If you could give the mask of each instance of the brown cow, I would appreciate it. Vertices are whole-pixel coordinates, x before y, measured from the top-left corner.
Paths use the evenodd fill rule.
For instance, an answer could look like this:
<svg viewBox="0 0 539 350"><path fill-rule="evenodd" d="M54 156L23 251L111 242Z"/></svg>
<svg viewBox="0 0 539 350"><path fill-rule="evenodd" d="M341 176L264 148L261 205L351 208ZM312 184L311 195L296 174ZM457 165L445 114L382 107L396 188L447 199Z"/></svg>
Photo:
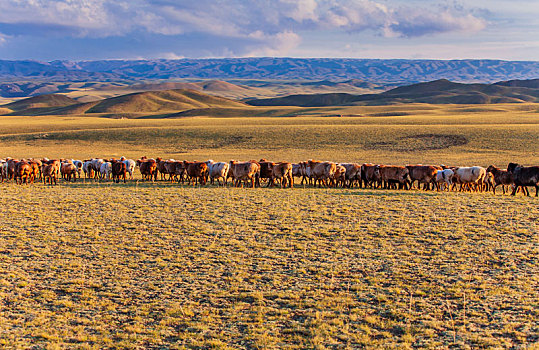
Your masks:
<svg viewBox="0 0 539 350"><path fill-rule="evenodd" d="M272 163L272 176L270 180L270 185L271 183L272 187L276 179L280 180L281 188L286 187L287 183L291 189L293 187L292 164L288 162L281 162L279 163Z"/></svg>
<svg viewBox="0 0 539 350"><path fill-rule="evenodd" d="M66 163L61 163L60 171L62 175L62 176L68 183L73 177L73 182L76 182L76 178L78 173L78 169L77 168L73 163L69 162L64 162Z"/></svg>
<svg viewBox="0 0 539 350"><path fill-rule="evenodd" d="M379 173L375 176L380 178L384 189L390 189L393 185L398 184L400 189L407 189L407 184L411 182L408 168L402 166L384 165L377 165L374 172Z"/></svg>
<svg viewBox="0 0 539 350"><path fill-rule="evenodd" d="M15 181L17 184L28 183L30 179L32 169L30 165L27 161L23 160L16 163L15 162L14 177Z"/></svg>
<svg viewBox="0 0 539 350"><path fill-rule="evenodd" d="M336 163L330 162L321 162L310 160L308 162L312 172L312 176L314 177L314 186L316 186L317 181L320 188L323 183L325 187L334 184L333 180L336 169Z"/></svg>
<svg viewBox="0 0 539 350"><path fill-rule="evenodd" d="M112 178L113 182L119 183L120 181L120 177L123 177L124 183L126 183L127 168L126 164L122 161L113 161L112 164Z"/></svg>
<svg viewBox="0 0 539 350"><path fill-rule="evenodd" d="M58 184L57 183L57 164L53 163L49 164L45 163L42 166L42 179L44 184L47 184L47 178L49 181L49 183L51 186L54 180L54 185Z"/></svg>
<svg viewBox="0 0 539 350"><path fill-rule="evenodd" d="M345 182L346 180L345 186L349 187L353 187L354 183L358 183L358 184L361 189L361 165L356 163L341 163L340 165L344 166L346 169L345 178Z"/></svg>
<svg viewBox="0 0 539 350"><path fill-rule="evenodd" d="M509 164L506 170L512 174L515 186L511 195L515 195L518 188L521 187L528 197L529 193L527 186L534 186L536 190L536 198L539 193L539 166L535 166L525 167L520 165L516 163L509 163Z"/></svg>
<svg viewBox="0 0 539 350"><path fill-rule="evenodd" d="M259 167L258 176L256 176L256 178L255 185L259 187L261 186L260 180L262 179L266 179L268 181L267 186L268 187L273 185L273 168L276 163L268 161L265 159L261 159L258 163Z"/></svg>
<svg viewBox="0 0 539 350"><path fill-rule="evenodd" d="M501 185L502 186L503 194L507 193L506 192L505 186L509 186L513 184L513 178L512 173L511 173L504 169L500 169L492 165L490 165L486 170L487 172L492 174L494 178L494 183L492 187L493 191L494 195L495 194L495 190L497 186Z"/></svg>
<svg viewBox="0 0 539 350"><path fill-rule="evenodd" d="M380 174L375 172L377 165L370 163L364 163L361 167L361 177L363 184L364 187L370 186L372 189L378 182L377 188L379 185L379 181L380 183L381 179L379 175Z"/></svg>
<svg viewBox="0 0 539 350"><path fill-rule="evenodd" d="M241 184L243 188L243 183L251 182L251 187L255 188L255 181L258 174L260 170L260 165L256 162L239 162L231 160L229 164L229 177L232 177L234 180L234 184L237 188Z"/></svg>
<svg viewBox="0 0 539 350"><path fill-rule="evenodd" d="M422 182L424 185L424 190L430 190L430 184L433 184L433 189L435 186L436 176L437 170L443 170L440 166L418 165L407 165L406 167L409 171L409 175L411 179L410 184L410 189L413 189L415 181L418 181L418 187L419 189Z"/></svg>
<svg viewBox="0 0 539 350"><path fill-rule="evenodd" d="M337 164L336 163L335 172L330 180L331 181L331 185L337 187L342 186L340 187L345 187L346 183L346 169L343 165Z"/></svg>
<svg viewBox="0 0 539 350"><path fill-rule="evenodd" d="M155 160L153 159L148 159L144 157L140 159L136 161L136 162L139 167L139 171L141 172L142 178L144 180L151 180L152 182L157 180L157 165Z"/></svg>
<svg viewBox="0 0 539 350"><path fill-rule="evenodd" d="M208 168L206 162L199 162L195 161L193 162L187 161L182 162L188 177L188 184L191 184L192 181L194 186L200 182L201 185L205 185L208 174Z"/></svg>

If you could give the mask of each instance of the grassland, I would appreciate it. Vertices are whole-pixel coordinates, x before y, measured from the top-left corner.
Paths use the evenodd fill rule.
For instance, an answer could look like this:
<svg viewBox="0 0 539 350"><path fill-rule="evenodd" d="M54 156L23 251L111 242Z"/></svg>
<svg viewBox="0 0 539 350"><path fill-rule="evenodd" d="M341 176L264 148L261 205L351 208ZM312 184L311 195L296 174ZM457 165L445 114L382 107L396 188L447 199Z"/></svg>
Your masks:
<svg viewBox="0 0 539 350"><path fill-rule="evenodd" d="M430 193L356 190L183 188L176 185L130 183L118 185L86 183L59 187L0 185L2 232L0 242L0 343L7 347L139 348L372 348L393 346L443 348L529 347L539 340L538 306L539 208L534 198L451 193L440 195Z"/></svg>
<svg viewBox="0 0 539 350"><path fill-rule="evenodd" d="M537 198L482 194L352 189L273 189L195 188L175 184L131 182L124 184L88 181L56 186L0 184L0 348L140 348L295 349L412 348L535 348L539 341L539 203ZM297 117L137 119L115 119L83 116L0 117L0 155L18 157L160 156L181 159L283 159L294 161L318 158L339 161L373 162L403 164L410 162L505 166L512 159L525 164L539 164L539 116L536 104L483 106L438 106L424 105L306 109L293 110ZM356 117L315 117L319 115L344 114Z"/></svg>
<svg viewBox="0 0 539 350"><path fill-rule="evenodd" d="M535 104L476 106L451 106L416 105L375 107L342 107L310 109L300 108L287 110L301 116L289 117L216 118L212 117L149 119L116 119L83 116L50 116L32 117L0 116L0 155L16 157L66 157L83 158L95 156L125 156L135 158L143 155L168 157L176 159L203 159L212 158L217 160L266 158L278 160L298 161L313 158L343 161L391 163L398 164L417 162L424 163L469 164L506 166L509 161L517 161L524 164L539 164L539 149L536 144L539 137L539 106ZM317 115L355 115L352 117L317 117Z"/></svg>

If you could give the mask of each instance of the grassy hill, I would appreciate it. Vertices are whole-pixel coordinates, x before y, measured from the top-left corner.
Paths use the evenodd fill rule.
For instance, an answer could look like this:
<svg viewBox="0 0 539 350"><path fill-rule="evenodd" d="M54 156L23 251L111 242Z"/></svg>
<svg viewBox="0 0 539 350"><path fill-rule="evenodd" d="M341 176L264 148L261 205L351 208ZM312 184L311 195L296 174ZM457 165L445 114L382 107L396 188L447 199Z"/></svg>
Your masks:
<svg viewBox="0 0 539 350"><path fill-rule="evenodd" d="M294 95L278 98L251 100L246 103L255 106L290 106L313 107L344 105L383 105L403 103L455 104L478 104L539 102L539 88L532 88L536 83L532 81L523 81L506 84L470 84L456 83L445 79L405 86L395 88L379 94L372 94L356 95L344 93L316 94L304 94Z"/></svg>
<svg viewBox="0 0 539 350"><path fill-rule="evenodd" d="M183 111L192 109L250 107L242 102L215 96L211 96L198 91L183 89L168 90L133 93L105 99L99 101L84 103L80 103L68 97L61 95L44 95L33 97L2 106L19 115L58 115L104 113L141 113L174 112Z"/></svg>
<svg viewBox="0 0 539 350"><path fill-rule="evenodd" d="M66 96L58 94L50 94L46 95L41 95L32 97L14 102L1 106L12 111L19 111L38 108L43 108L65 106L77 104L79 103L75 100Z"/></svg>

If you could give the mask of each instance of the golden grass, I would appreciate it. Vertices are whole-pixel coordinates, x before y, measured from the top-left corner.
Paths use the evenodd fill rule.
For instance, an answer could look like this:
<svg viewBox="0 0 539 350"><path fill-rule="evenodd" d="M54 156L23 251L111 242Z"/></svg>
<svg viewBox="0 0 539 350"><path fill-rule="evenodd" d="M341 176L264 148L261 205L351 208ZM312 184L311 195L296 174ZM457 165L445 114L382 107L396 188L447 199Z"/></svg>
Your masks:
<svg viewBox="0 0 539 350"><path fill-rule="evenodd" d="M305 348L456 347L489 348L526 347L538 341L538 296L539 278L537 272L539 207L535 198L449 193L434 193L359 190L187 188L176 185L130 183L126 185L80 183L55 187L0 185L0 220L3 226L0 235L0 343L8 347L66 348Z"/></svg>
<svg viewBox="0 0 539 350"><path fill-rule="evenodd" d="M212 118L206 117L171 119L116 119L72 116L20 117L0 117L1 136L0 154L15 157L66 157L83 158L95 156L125 156L135 158L143 155L168 157L178 159L257 159L262 157L278 160L298 161L313 158L341 161L369 162L402 164L407 163L443 163L453 165L495 165L505 167L510 160L526 164L538 164L539 115L535 104L496 106L496 111L477 111L478 106L442 106L420 105L377 107L345 107L348 114L364 115L360 117L316 117L312 116L272 118L267 117L245 118ZM304 115L308 113L335 114L338 108L323 109L297 109L296 113Z"/></svg>
<svg viewBox="0 0 539 350"><path fill-rule="evenodd" d="M0 346L12 348L210 348L229 349L426 347L431 348L532 348L539 340L538 310L539 207L537 198L482 194L346 189L276 189L190 188L178 185L132 181L126 184L84 182L56 186L0 184ZM179 159L268 159L297 161L312 158L359 162L475 164L504 166L513 159L525 164L538 164L539 116L536 105L502 105L491 111L477 111L478 106L413 106L349 107L348 112L365 116L348 117L129 119L121 120L92 117L0 117L0 155L18 157L164 156ZM337 109L324 109L322 114L336 113Z"/></svg>

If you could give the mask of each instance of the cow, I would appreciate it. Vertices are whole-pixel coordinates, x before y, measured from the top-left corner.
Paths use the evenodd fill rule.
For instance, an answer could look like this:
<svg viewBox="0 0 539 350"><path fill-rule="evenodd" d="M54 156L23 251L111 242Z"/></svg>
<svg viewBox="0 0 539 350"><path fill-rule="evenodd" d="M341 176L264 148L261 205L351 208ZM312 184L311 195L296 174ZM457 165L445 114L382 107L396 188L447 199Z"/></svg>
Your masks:
<svg viewBox="0 0 539 350"><path fill-rule="evenodd" d="M229 164L225 162L215 162L212 160L208 160L206 163L208 167L209 178L211 182L212 185L213 183L216 178L219 186L221 185L220 180L221 179L223 179L223 186L226 186L229 169Z"/></svg>
<svg viewBox="0 0 539 350"><path fill-rule="evenodd" d="M39 160L33 159L31 159L28 161L31 167L30 177L30 181L33 182L37 179L41 180L42 176L41 174L41 170L42 162Z"/></svg>
<svg viewBox="0 0 539 350"><path fill-rule="evenodd" d="M32 169L30 165L27 161L23 160L22 160L15 163L14 171L14 175L13 175L16 183L19 184L25 183L25 184L29 183L30 178Z"/></svg>
<svg viewBox="0 0 539 350"><path fill-rule="evenodd" d="M10 180L14 179L16 165L19 161L18 159L9 158L7 161L6 169L7 179Z"/></svg>
<svg viewBox="0 0 539 350"><path fill-rule="evenodd" d="M259 170L256 178L255 185L259 187L261 186L260 181L263 179L267 180L267 187L269 187L273 185L273 166L276 164L273 162L271 162L265 159L259 159L261 160L257 162L259 166Z"/></svg>
<svg viewBox="0 0 539 350"><path fill-rule="evenodd" d="M83 164L82 169L85 175L85 178L93 178L94 176L94 169L91 160L84 160Z"/></svg>
<svg viewBox="0 0 539 350"><path fill-rule="evenodd" d="M77 168L73 163L69 162L63 162L65 163L61 163L60 169L60 173L61 173L63 178L68 182L73 178L73 182L76 182L76 178L78 173L78 169Z"/></svg>
<svg viewBox="0 0 539 350"><path fill-rule="evenodd" d="M342 186L340 187L345 187L346 183L346 169L347 168L342 165L338 164L336 164L334 173L330 180L331 181L331 185L337 187Z"/></svg>
<svg viewBox="0 0 539 350"><path fill-rule="evenodd" d="M340 163L339 165L343 166L346 168L345 179L345 186L352 188L355 182L356 183L361 187L361 165L356 163Z"/></svg>
<svg viewBox="0 0 539 350"><path fill-rule="evenodd" d="M409 175L411 180L410 183L410 189L414 188L414 182L418 180L418 187L419 189L422 182L424 185L424 190L430 190L430 184L436 185L435 184L437 170L443 170L442 168L437 166L424 165L418 164L420 165L406 165L406 167L409 171Z"/></svg>
<svg viewBox="0 0 539 350"><path fill-rule="evenodd" d="M122 176L125 184L126 182L127 167L126 165L123 161L114 161L111 168L112 178L113 182L118 183L120 182L120 179Z"/></svg>
<svg viewBox="0 0 539 350"><path fill-rule="evenodd" d="M380 183L381 179L378 171L378 175L375 171L375 170L378 165L370 163L364 163L361 167L361 179L363 183L363 185L359 187L365 186L364 187L366 188L368 186L372 188L374 187L376 183Z"/></svg>
<svg viewBox="0 0 539 350"><path fill-rule="evenodd" d="M493 193L495 194L496 187L500 185L502 186L503 194L507 193L506 192L505 186L509 186L513 184L513 178L512 173L504 169L500 169L494 166L495 165L491 165L486 169L487 173L491 173L493 176L494 183L492 187Z"/></svg>
<svg viewBox="0 0 539 350"><path fill-rule="evenodd" d="M54 180L54 185L58 184L57 183L57 168L56 170L57 165L56 163L52 163L48 164L46 163L42 165L42 179L44 184L47 184L47 179L50 185L52 185Z"/></svg>
<svg viewBox="0 0 539 350"><path fill-rule="evenodd" d="M0 182L2 182L3 183L6 179L7 181L7 161L3 159L1 160L0 161Z"/></svg>
<svg viewBox="0 0 539 350"><path fill-rule="evenodd" d="M312 175L312 170L310 166L308 161L304 161L306 162L301 162L299 163L300 167L300 171L302 179L300 184L303 185L306 183L310 185L312 185L313 178Z"/></svg>
<svg viewBox="0 0 539 350"><path fill-rule="evenodd" d="M311 169L314 180L314 185L315 187L318 181L318 184L321 188L323 183L326 186L331 186L334 182L334 176L337 168L337 164L329 161L321 162L310 160L308 162Z"/></svg>
<svg viewBox="0 0 539 350"><path fill-rule="evenodd" d="M529 196L529 192L526 186L534 186L536 191L536 198L539 193L539 166L535 166L525 167L516 163L509 163L507 169L512 175L515 186L511 194L511 195L515 196L516 192L519 187Z"/></svg>
<svg viewBox="0 0 539 350"><path fill-rule="evenodd" d="M162 158L158 157L157 159L156 157L157 170L160 175L161 180L166 180L166 176L167 174L170 175L168 172L166 165L167 161L162 160ZM175 160L170 160L173 161Z"/></svg>
<svg viewBox="0 0 539 350"><path fill-rule="evenodd" d="M405 167L401 166L387 165L375 165L375 178L379 178L382 184L383 188L388 189L392 187L393 185L398 184L400 189L406 189L408 183L411 183L411 179L409 173L409 169Z"/></svg>
<svg viewBox="0 0 539 350"><path fill-rule="evenodd" d="M141 158L136 161L143 180L151 180L152 182L157 180L157 165L155 160L153 159L148 159L145 157Z"/></svg>
<svg viewBox="0 0 539 350"><path fill-rule="evenodd" d="M136 166L136 162L134 160L130 159L126 159L126 158L122 156L120 159L126 166L126 170L129 175L130 179L133 179L134 177L134 171Z"/></svg>
<svg viewBox="0 0 539 350"><path fill-rule="evenodd" d="M112 171L112 163L110 162L105 162L101 164L99 172L100 176L100 179L110 179Z"/></svg>
<svg viewBox="0 0 539 350"><path fill-rule="evenodd" d="M454 173L454 178L456 182L460 184L460 192L467 189L472 190L476 190L482 191L483 187L484 179L486 175L486 169L477 165L472 167L456 167L452 169Z"/></svg>
<svg viewBox="0 0 539 350"><path fill-rule="evenodd" d="M437 191L439 191L441 185L443 186L442 190L446 189L448 192L451 188L454 174L453 170L449 169L445 169L443 170L438 170L436 174L436 183Z"/></svg>
<svg viewBox="0 0 539 350"><path fill-rule="evenodd" d="M248 161L250 162L238 162L232 159L229 163L229 177L232 177L234 180L234 186L238 187L244 183L250 182L252 188L254 188L257 175L260 169L260 165L256 162Z"/></svg>
<svg viewBox="0 0 539 350"><path fill-rule="evenodd" d="M282 162L278 163L272 163L271 170L272 172L270 182L271 186L275 185L275 180L279 180L281 188L286 187L287 183L288 183L289 188L292 188L293 186L292 163L286 162Z"/></svg>
<svg viewBox="0 0 539 350"><path fill-rule="evenodd" d="M188 161L184 161L183 164L186 171L186 175L188 176L188 185L192 182L194 186L198 184L205 185L207 177L208 172L208 168L205 162L198 162L196 161L192 162Z"/></svg>

